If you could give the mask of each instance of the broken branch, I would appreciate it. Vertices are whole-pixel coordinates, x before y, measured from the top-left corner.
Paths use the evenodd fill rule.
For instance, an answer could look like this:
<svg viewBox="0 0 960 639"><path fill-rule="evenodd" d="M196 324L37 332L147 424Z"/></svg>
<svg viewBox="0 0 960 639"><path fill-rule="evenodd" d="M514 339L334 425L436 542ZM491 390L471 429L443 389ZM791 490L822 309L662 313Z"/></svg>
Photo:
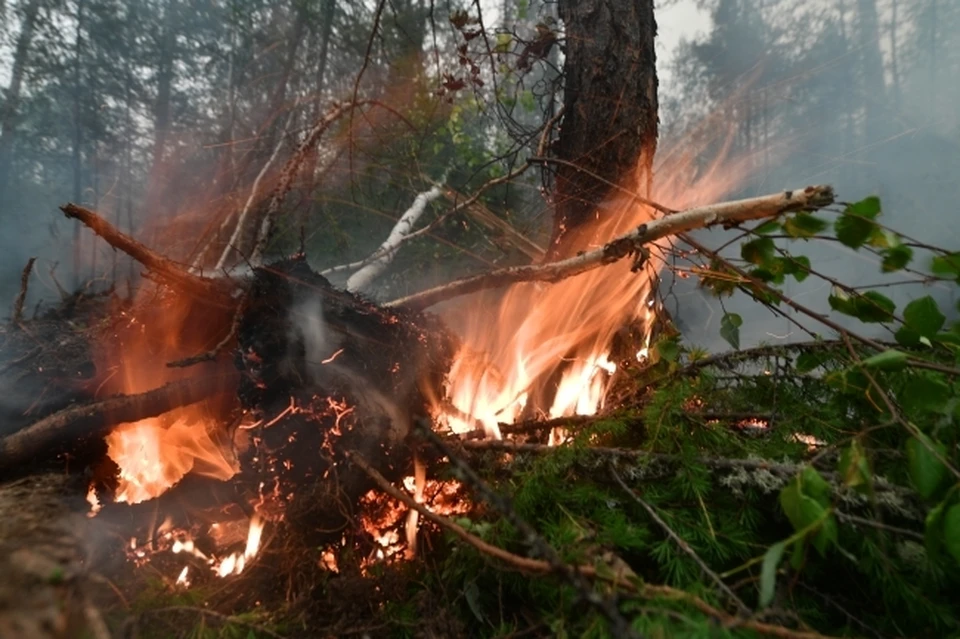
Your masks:
<svg viewBox="0 0 960 639"><path fill-rule="evenodd" d="M693 208L656 219L612 240L599 248L562 260L545 264L516 266L462 279L389 302L388 307L402 306L410 308L422 309L452 298L517 282L534 281L556 282L639 253L646 244L691 230L776 216L787 212L822 208L834 203L834 192L832 186L810 186L805 189Z"/></svg>
<svg viewBox="0 0 960 639"><path fill-rule="evenodd" d="M66 409L53 414L24 429L0 439L0 468L8 468L28 462L35 462L37 457L58 447L89 436L103 436L116 425L158 416L177 408L193 404L231 389L235 375L207 375L176 381L140 394L115 396L104 400Z"/></svg>
<svg viewBox="0 0 960 639"><path fill-rule="evenodd" d="M22 272L20 290L15 301L11 320L11 324L15 326L21 322L23 308L27 294L29 278L37 257L30 257Z"/></svg>
<svg viewBox="0 0 960 639"><path fill-rule="evenodd" d="M124 234L95 212L72 203L68 203L60 207L64 214L69 218L77 219L115 248L127 254L169 284L182 291L196 297L221 303L229 303L229 296L226 291L221 289L215 281L192 274L172 260L157 253L133 238Z"/></svg>

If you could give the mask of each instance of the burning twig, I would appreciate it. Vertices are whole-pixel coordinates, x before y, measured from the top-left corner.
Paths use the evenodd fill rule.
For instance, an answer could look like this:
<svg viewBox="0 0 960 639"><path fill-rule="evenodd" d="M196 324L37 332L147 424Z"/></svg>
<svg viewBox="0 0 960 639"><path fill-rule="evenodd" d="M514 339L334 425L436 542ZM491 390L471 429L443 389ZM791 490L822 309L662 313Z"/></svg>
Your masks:
<svg viewBox="0 0 960 639"><path fill-rule="evenodd" d="M734 603L741 615L748 615L752 612L746 605L721 578L718 574L709 567L690 545L671 528L659 515L654 508L641 498L627 485L616 471L615 467L611 461L609 468L612 477L627 494L648 513L650 517L654 520L679 547L694 560L704 573L710 577L721 591Z"/></svg>
<svg viewBox="0 0 960 639"><path fill-rule="evenodd" d="M36 462L38 456L52 451L60 445L91 436L102 436L115 425L158 416L177 408L193 404L230 389L234 384L233 375L225 376L207 375L178 381L140 394L118 396L82 406L69 408L53 414L20 431L0 439L0 468L8 469L28 462Z"/></svg>
<svg viewBox="0 0 960 639"><path fill-rule="evenodd" d="M115 248L129 255L168 283L195 297L222 304L229 304L229 294L213 280L194 275L173 261L155 252L143 244L121 232L95 212L72 203L68 203L60 207L67 217L79 220Z"/></svg>
<svg viewBox="0 0 960 639"><path fill-rule="evenodd" d="M594 250L566 259L545 264L516 266L462 279L390 302L386 306L401 306L422 309L452 298L487 289L525 281L544 281L555 282L619 260L630 255L643 255L644 245L666 237L677 235L693 229L729 224L776 216L787 212L822 208L834 203L834 192L831 186L810 186L805 189L699 207L664 216L619 237Z"/></svg>
<svg viewBox="0 0 960 639"><path fill-rule="evenodd" d="M668 599L684 601L709 617L720 621L724 627L738 627L781 639L829 639L829 637L815 632L797 631L780 626L747 619L736 618L689 593L669 586L644 583L629 579L611 569L599 570L592 564L566 568L586 579L609 582L623 591L634 593L645 599ZM553 564L547 561L520 556L480 539L446 517L436 514L390 483L359 454L352 452L348 454L352 462L373 480L381 490L442 528L450 532L481 553L501 561L516 570L530 573L547 574L555 571Z"/></svg>
<svg viewBox="0 0 960 639"><path fill-rule="evenodd" d="M25 301L28 287L29 277L37 257L31 257L28 261L23 270L21 278L21 285L19 293L15 301L11 320L11 324L15 326L19 324L21 320L23 308Z"/></svg>
<svg viewBox="0 0 960 639"><path fill-rule="evenodd" d="M639 637L639 635L619 612L615 600L594 590L579 569L564 562L556 550L543 539L536 530L520 517L509 501L495 491L467 464L453 453L441 437L434 432L428 423L418 422L418 432L444 455L479 495L505 517L522 536L536 554L545 558L549 571L555 573L570 584L583 599L607 619L615 636L622 637Z"/></svg>

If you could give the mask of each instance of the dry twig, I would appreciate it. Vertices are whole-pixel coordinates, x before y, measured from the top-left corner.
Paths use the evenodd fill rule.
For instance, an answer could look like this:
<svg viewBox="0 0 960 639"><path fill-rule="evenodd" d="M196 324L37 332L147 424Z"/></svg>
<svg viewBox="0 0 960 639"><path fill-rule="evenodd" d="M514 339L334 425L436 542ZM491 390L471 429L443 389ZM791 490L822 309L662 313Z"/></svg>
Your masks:
<svg viewBox="0 0 960 639"><path fill-rule="evenodd" d="M422 309L452 298L517 282L534 281L556 282L604 265L613 263L630 255L641 255L644 245L694 229L720 225L726 225L775 216L786 212L821 208L834 202L833 188L829 186L811 186L799 191L788 191L776 194L700 207L664 216L610 241L600 248L566 259L545 264L516 266L462 279L390 302L386 305Z"/></svg>
<svg viewBox="0 0 960 639"><path fill-rule="evenodd" d="M17 325L21 322L23 308L27 294L29 278L37 257L30 257L22 272L20 290L14 304L11 322L12 325Z"/></svg>

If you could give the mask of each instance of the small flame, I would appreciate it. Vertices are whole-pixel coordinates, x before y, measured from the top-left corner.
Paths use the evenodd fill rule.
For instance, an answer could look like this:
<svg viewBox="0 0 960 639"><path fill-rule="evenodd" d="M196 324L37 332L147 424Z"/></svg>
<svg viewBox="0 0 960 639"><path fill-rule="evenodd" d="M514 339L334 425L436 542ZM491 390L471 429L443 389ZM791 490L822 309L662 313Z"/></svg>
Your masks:
<svg viewBox="0 0 960 639"><path fill-rule="evenodd" d="M90 486L86 499L91 506L91 510L87 514L88 517L94 517L103 508L96 493L94 486Z"/></svg>
<svg viewBox="0 0 960 639"><path fill-rule="evenodd" d="M258 515L254 515L250 522L245 550L242 553L238 552L229 555L218 564L214 564L214 570L217 575L222 578L232 575L239 575L244 569L250 560L254 558L259 551L263 529L263 523Z"/></svg>
<svg viewBox="0 0 960 639"><path fill-rule="evenodd" d="M189 587L190 583L188 579L189 566L185 566L180 573L176 581L176 585L181 585L185 587Z"/></svg>

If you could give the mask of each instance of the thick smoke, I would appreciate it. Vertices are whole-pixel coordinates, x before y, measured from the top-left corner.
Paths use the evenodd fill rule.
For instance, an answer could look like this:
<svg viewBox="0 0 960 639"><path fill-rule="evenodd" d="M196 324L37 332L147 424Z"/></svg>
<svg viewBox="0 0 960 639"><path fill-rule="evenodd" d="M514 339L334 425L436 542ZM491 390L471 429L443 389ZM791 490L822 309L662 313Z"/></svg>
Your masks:
<svg viewBox="0 0 960 639"><path fill-rule="evenodd" d="M729 197L744 197L817 183L832 183L842 201L851 202L876 194L884 207L878 221L914 240L950 250L960 250L960 229L955 212L960 191L960 113L956 109L958 86L945 80L960 73L960 40L954 27L960 20L960 5L926 0L908 3L863 1L853 3L734 0L705 2L713 21L710 31L680 45L673 58L664 62L662 153L686 138L681 133L706 114L716 119L715 128L732 130L731 160L746 158L748 168L741 187ZM790 320L796 320L820 335L829 335L829 329L784 306L791 319L780 317L739 293L721 304L692 279L675 280L665 272L667 305L689 342L720 351L729 347L718 335L724 311L742 314L741 346L811 338ZM815 269L849 286L887 285L877 290L897 302L898 312L911 300L929 294L956 316L957 287L951 283L927 284L918 275L905 272L881 274L879 258L832 242L777 241L795 255L808 255ZM812 275L801 283L788 280L784 293L815 312L828 313L832 283ZM831 316L857 332L883 338L893 334L880 325L867 326L835 313ZM696 235L706 245L719 248L733 236L718 231ZM931 253L916 249L912 268L929 273ZM724 250L724 255L740 258L738 242ZM820 216L832 222L836 214L825 213Z"/></svg>

